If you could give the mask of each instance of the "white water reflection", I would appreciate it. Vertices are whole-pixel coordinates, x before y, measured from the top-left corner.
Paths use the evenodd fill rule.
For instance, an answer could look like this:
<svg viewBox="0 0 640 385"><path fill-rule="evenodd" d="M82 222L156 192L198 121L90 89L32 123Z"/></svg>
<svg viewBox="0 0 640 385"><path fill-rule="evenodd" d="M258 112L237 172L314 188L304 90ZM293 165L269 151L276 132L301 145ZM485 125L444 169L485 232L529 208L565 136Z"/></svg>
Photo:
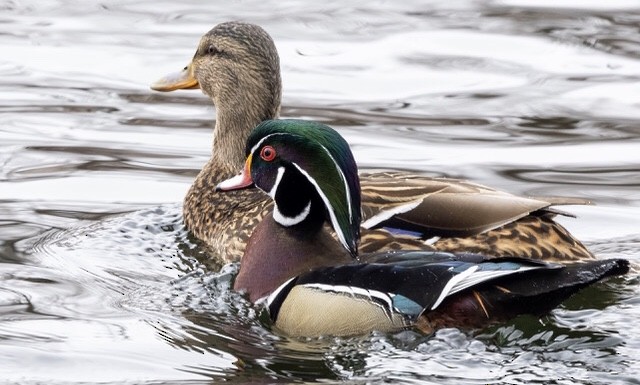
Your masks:
<svg viewBox="0 0 640 385"><path fill-rule="evenodd" d="M506 5L516 7L546 8L555 9L569 9L578 10L576 9L593 10L614 11L640 9L640 5L635 0L613 0L605 2L597 0L497 0L492 3L499 5Z"/></svg>
<svg viewBox="0 0 640 385"><path fill-rule="evenodd" d="M99 3L51 0L7 2L1 15L7 32L0 36L0 114L0 360L0 378L13 383L194 383L222 377L231 382L378 381L382 379L444 384L466 382L540 383L582 381L596 384L631 383L640 348L640 334L632 326L640 316L637 278L610 282L576 297L548 317L520 319L476 333L447 329L430 338L412 333L323 341L289 341L269 331L243 299L228 290L232 267L208 266L204 249L190 241L181 224L180 201L197 171L209 156L214 110L199 90L166 94L152 93L147 86L163 74L182 68L192 56L200 36L218 22L239 19L260 23L273 36L280 51L284 82L284 116L321 120L337 127L350 140L361 168L400 168L469 179L519 194L576 196L594 201L595 205L563 208L579 217L559 219L601 257L625 257L638 261L640 201L639 187L640 47L637 43L638 6L634 1L534 1L375 2L349 9L341 1L297 2L108 1Z"/></svg>

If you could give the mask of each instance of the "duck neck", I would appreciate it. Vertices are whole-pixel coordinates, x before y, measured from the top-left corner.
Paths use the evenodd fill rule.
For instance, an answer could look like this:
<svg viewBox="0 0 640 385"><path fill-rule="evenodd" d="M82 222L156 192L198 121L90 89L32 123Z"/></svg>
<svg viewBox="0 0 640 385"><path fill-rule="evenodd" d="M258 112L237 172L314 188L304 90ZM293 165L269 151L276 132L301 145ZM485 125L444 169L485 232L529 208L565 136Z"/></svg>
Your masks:
<svg viewBox="0 0 640 385"><path fill-rule="evenodd" d="M235 175L244 163L244 147L251 130L264 119L277 118L280 104L280 88L276 87L273 97L265 99L261 102L247 100L244 104L239 96L230 96L219 101L212 97L217 109L217 116L211 157L200 171L185 197L183 205L184 221L185 225L198 238L214 245L213 237L222 230L226 233L236 224L241 224L244 213L230 209L241 207L257 209L262 200L258 198L247 198L248 192L233 192L222 194L215 191L215 186L223 180ZM230 246L220 244L215 251L224 254L221 258L240 258L242 247L230 256L226 255L227 250L232 250ZM233 202L240 199L250 199L240 204Z"/></svg>
<svg viewBox="0 0 640 385"><path fill-rule="evenodd" d="M295 217L305 217L295 224L284 226L278 216L283 214L274 209L274 213L268 216L257 226L248 242L241 264L239 273L234 284L234 289L247 292L251 301L255 302L271 293L288 279L315 268L351 262L350 255L331 235L324 224L325 220L325 207L318 199L309 199L308 209L293 218L284 216L291 222L296 222Z"/></svg>
<svg viewBox="0 0 640 385"><path fill-rule="evenodd" d="M216 107L216 122L212 146L213 150L211 159L212 167L218 170L228 172L232 175L243 167L245 156L245 143L252 130L262 121L272 119L277 119L280 111L281 95L281 86L279 73L263 81L255 81L255 84L238 84L232 90L221 93L212 97L213 102Z"/></svg>

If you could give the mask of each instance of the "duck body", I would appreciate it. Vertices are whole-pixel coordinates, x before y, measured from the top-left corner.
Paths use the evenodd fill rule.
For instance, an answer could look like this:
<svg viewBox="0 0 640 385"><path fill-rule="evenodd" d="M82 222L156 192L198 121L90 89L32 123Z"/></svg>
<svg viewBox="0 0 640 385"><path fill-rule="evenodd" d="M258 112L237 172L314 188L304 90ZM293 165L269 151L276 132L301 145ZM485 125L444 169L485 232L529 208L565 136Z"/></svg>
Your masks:
<svg viewBox="0 0 640 385"><path fill-rule="evenodd" d="M315 337L325 335L348 336L376 331L391 332L414 327L427 334L443 327L474 328L512 318L520 314L542 314L552 309L575 292L605 277L625 273L628 269L626 261L618 260L597 261L566 266L513 258L489 258L478 255L460 255L438 252L397 252L390 261L385 256L363 256L364 263L318 268L288 280L271 294L266 304L275 327L291 336Z"/></svg>
<svg viewBox="0 0 640 385"><path fill-rule="evenodd" d="M226 22L218 25L202 37L191 63L178 73L166 76L151 87L160 91L199 88L210 97L217 110L211 158L202 169L185 197L183 209L185 224L194 235L211 247L211 254L228 261L239 260L244 254L246 244L255 227L269 211L271 202L262 195L250 190L222 194L214 190L217 184L230 177L242 166L244 158L244 144L252 129L261 122L279 117L282 90L278 52L270 36L260 26L239 22ZM593 259L593 255L563 227L553 220L558 213L551 205L578 203L570 199L543 200L519 197L465 181L442 178L432 178L405 172L391 172L361 174L363 223L360 248L364 253L403 249L472 252L496 256L520 256L550 261L573 261Z"/></svg>
<svg viewBox="0 0 640 385"><path fill-rule="evenodd" d="M273 200L273 210L257 226L248 242L233 289L246 292L252 302L265 304L276 328L290 336L352 335L374 331L395 331L413 327L427 333L441 327L477 327L525 313L539 314L549 310L580 289L609 276L628 272L628 260L615 259L563 265L512 257L490 257L471 253L457 254L429 251L391 251L383 253L358 254L358 244L361 227L360 186L355 162L346 141L330 127L314 122L294 120L276 120L262 122L249 137L246 148L247 157L241 174L219 183L216 190L223 192L256 186ZM330 234L327 224L336 236Z"/></svg>

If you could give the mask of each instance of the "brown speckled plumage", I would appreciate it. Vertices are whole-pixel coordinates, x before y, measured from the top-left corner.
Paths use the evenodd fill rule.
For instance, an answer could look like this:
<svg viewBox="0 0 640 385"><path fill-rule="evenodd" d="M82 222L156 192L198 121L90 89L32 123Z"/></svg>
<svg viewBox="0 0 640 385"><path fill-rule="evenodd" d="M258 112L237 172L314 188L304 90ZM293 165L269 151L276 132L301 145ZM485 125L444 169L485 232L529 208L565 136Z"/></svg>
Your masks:
<svg viewBox="0 0 640 385"><path fill-rule="evenodd" d="M457 251L461 250L488 255L512 255L553 262L573 262L594 259L592 255L581 242L574 238L564 227L553 221L552 215L543 211L541 215L531 214L493 230L462 238L457 237L443 238L432 244L437 250Z"/></svg>
<svg viewBox="0 0 640 385"><path fill-rule="evenodd" d="M215 185L233 174L201 175L207 171L205 167L190 189L184 201L184 220L186 225L196 237L206 242L211 249L211 253L227 261L238 260L242 257L246 243L255 227L271 209L272 203L266 199L264 195L256 189L241 190L224 193L214 192Z"/></svg>
<svg viewBox="0 0 640 385"><path fill-rule="evenodd" d="M211 98L217 110L212 157L197 176L184 201L184 222L195 236L210 245L213 254L227 260L238 260L253 229L271 207L268 199L254 189L224 193L213 191L217 184L237 173L243 166L245 141L253 128L262 120L278 118L281 98L281 80L278 54L272 40L262 28L247 23L231 22L220 24L203 36L192 61L177 77L166 77L151 87L165 92L181 88L199 88ZM361 175L364 222L382 211L421 201L414 209L393 217L393 223L404 228L418 228L429 236L441 237L433 246L408 235L393 235L382 229L363 230L360 251L365 252L398 249L431 249L435 247L440 250L478 252L499 256L512 255L549 260L573 261L593 258L586 248L553 219L554 214L546 209L552 204L573 203L559 199L551 201L522 198L465 181L432 178L400 172Z"/></svg>

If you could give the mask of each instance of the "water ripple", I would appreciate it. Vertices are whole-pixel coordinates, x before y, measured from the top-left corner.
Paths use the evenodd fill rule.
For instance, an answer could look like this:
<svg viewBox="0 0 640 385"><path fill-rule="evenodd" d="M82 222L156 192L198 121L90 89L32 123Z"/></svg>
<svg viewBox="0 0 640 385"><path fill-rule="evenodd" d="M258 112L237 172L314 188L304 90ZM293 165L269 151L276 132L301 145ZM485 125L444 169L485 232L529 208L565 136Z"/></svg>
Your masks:
<svg viewBox="0 0 640 385"><path fill-rule="evenodd" d="M3 115L0 150L0 376L10 383L195 383L390 382L437 384L477 383L570 383L611 384L636 383L640 338L634 325L640 316L638 273L589 288L544 317L524 317L478 330L443 329L430 336L410 331L345 338L289 339L274 331L266 315L230 289L237 265L223 265L183 228L180 203L194 176L209 157L215 110L199 90L165 94L148 91L148 84L166 72L180 69L190 58L200 35L221 20L241 19L260 23L273 35L281 55L284 85L282 116L318 120L336 127L352 144L361 168L399 168L433 175L465 178L523 195L581 197L598 204L565 208L579 218L557 218L601 257L622 257L640 262L638 174L640 41L637 36L640 9L632 2L502 0L489 2L376 2L350 9L341 2L290 2L108 1L82 6L62 0L32 1L4 2L0 46L5 54L0 61L0 110Z"/></svg>

